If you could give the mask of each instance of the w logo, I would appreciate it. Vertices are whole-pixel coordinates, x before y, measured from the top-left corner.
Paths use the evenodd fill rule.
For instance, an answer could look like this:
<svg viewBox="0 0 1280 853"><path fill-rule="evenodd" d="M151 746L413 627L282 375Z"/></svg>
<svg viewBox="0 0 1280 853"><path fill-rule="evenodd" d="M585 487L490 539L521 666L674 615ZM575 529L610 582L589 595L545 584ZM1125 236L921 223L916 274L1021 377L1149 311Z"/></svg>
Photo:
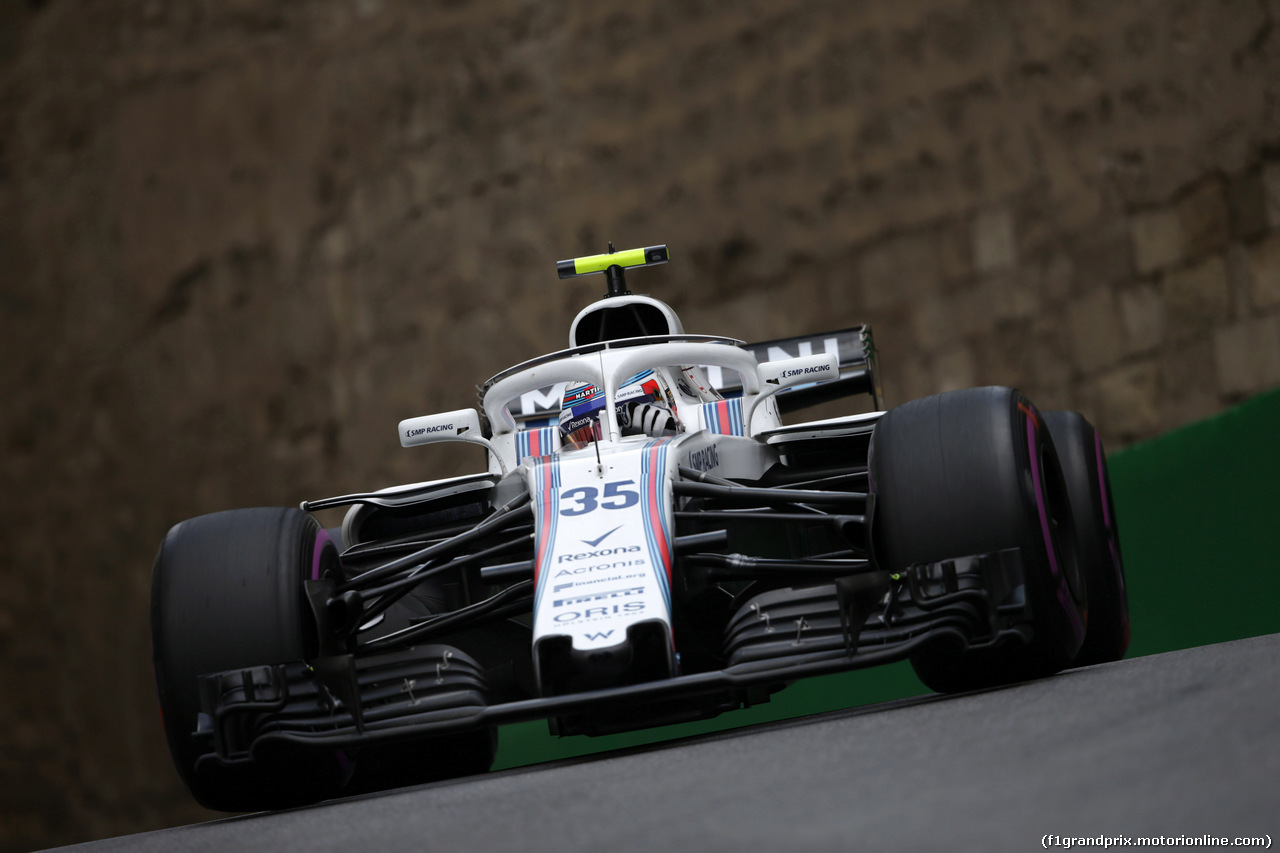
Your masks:
<svg viewBox="0 0 1280 853"><path fill-rule="evenodd" d="M584 636L591 641L597 641L607 639L615 632L611 629L610 631L591 633L586 633Z"/></svg>

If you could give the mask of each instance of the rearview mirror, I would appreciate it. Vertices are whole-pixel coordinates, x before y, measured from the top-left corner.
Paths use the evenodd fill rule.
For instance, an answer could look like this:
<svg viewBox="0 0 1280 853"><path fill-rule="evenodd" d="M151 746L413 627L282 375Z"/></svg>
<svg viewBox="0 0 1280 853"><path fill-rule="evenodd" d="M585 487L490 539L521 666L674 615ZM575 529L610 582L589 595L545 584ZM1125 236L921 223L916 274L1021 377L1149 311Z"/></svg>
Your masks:
<svg viewBox="0 0 1280 853"><path fill-rule="evenodd" d="M398 426L402 447L412 447L448 441L458 441L480 445L488 451L491 469L494 464L504 477L509 472L506 463L483 433L477 411L473 408L453 411L402 420Z"/></svg>
<svg viewBox="0 0 1280 853"><path fill-rule="evenodd" d="M758 367L758 373L763 385L780 389L840 378L838 353L823 353L761 363Z"/></svg>
<svg viewBox="0 0 1280 853"><path fill-rule="evenodd" d="M400 442L405 448L443 441L484 439L476 409L464 409L407 419L399 423Z"/></svg>

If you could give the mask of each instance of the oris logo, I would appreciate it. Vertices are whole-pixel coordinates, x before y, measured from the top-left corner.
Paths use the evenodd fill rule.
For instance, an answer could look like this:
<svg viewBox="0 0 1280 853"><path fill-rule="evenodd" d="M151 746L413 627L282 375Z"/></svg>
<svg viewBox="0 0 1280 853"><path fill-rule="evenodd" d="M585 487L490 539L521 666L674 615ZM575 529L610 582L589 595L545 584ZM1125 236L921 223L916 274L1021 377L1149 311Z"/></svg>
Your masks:
<svg viewBox="0 0 1280 853"><path fill-rule="evenodd" d="M563 624L623 614L634 614L644 612L646 604L642 601L637 601L605 606L591 607L580 610L573 610L557 614L554 618L555 623Z"/></svg>

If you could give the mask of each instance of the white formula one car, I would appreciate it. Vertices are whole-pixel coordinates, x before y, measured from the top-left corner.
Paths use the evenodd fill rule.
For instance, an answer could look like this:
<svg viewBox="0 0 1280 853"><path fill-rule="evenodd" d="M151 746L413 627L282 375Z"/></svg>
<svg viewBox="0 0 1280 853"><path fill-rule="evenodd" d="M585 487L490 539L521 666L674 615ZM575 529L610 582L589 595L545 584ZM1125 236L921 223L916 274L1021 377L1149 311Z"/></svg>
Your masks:
<svg viewBox="0 0 1280 853"><path fill-rule="evenodd" d="M155 561L152 595L154 662L168 742L179 773L202 805L232 811L273 808L486 769L493 761L498 725L544 717L557 734L599 734L708 717L761 701L794 679L907 659L932 690L960 691L1048 675L1064 668L1120 658L1128 644L1128 617L1117 531L1101 444L1092 426L1077 412L1039 412L1012 388L986 387L945 393L868 414L784 425L782 415L819 402L865 393L879 409L875 354L867 327L757 344L687 333L668 304L627 291L623 270L667 262L664 245L560 262L560 277L604 273L610 292L576 316L568 349L519 364L484 383L480 407L405 420L398 428L403 446L467 441L486 449L489 469L464 476L303 503L301 509L243 509L198 517L171 528ZM325 531L310 512L348 506L341 530Z"/></svg>

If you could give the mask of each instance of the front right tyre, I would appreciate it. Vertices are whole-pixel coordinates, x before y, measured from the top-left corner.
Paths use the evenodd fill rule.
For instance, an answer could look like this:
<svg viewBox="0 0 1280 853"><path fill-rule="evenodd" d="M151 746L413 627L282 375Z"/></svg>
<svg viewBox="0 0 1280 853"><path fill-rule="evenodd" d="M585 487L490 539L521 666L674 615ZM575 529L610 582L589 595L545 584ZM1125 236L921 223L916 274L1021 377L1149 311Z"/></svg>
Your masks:
<svg viewBox="0 0 1280 853"><path fill-rule="evenodd" d="M165 734L177 772L201 806L231 812L283 808L317 801L340 791L345 776L338 753L283 748L244 764L226 766L215 761L197 763L210 744L195 735L200 711L198 676L252 666L301 660L314 653L315 640L302 583L336 567L339 556L331 540L308 513L288 508L258 508L227 511L195 518L173 526L162 543L153 568L151 607L153 659Z"/></svg>

